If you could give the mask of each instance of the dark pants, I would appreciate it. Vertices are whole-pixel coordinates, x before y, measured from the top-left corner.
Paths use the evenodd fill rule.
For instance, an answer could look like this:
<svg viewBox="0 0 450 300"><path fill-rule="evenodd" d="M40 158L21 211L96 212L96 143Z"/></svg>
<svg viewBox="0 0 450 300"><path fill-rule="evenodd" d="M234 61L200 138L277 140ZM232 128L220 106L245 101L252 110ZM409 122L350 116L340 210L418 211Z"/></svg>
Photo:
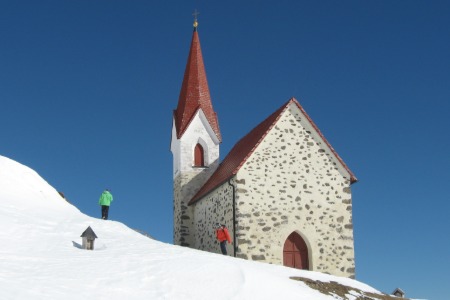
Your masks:
<svg viewBox="0 0 450 300"><path fill-rule="evenodd" d="M104 205L100 206L102 207L101 212L102 210L102 219L103 219L107 220L108 218L109 206Z"/></svg>
<svg viewBox="0 0 450 300"><path fill-rule="evenodd" d="M226 245L227 241L225 240L221 242L220 241L220 245L221 251L223 255L227 255L227 249Z"/></svg>

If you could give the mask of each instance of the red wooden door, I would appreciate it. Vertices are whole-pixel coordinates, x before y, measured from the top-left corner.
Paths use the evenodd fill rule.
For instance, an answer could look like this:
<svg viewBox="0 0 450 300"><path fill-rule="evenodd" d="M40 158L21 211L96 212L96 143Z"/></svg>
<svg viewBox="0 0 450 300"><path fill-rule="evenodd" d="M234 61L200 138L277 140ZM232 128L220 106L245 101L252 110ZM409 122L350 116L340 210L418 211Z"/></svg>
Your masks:
<svg viewBox="0 0 450 300"><path fill-rule="evenodd" d="M283 250L283 265L286 266L301 269L309 269L309 265L308 252L306 244L302 237L294 232L290 234L285 242Z"/></svg>

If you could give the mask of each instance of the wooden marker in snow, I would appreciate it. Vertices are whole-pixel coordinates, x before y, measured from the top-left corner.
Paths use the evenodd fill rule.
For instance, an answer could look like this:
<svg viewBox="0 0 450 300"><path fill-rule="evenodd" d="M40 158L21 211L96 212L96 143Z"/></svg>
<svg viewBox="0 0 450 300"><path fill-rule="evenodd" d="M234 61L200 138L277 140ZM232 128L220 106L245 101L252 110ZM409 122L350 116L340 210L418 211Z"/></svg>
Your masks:
<svg viewBox="0 0 450 300"><path fill-rule="evenodd" d="M82 248L88 250L94 250L94 242L97 237L96 235L90 226L82 233L81 238L82 236Z"/></svg>

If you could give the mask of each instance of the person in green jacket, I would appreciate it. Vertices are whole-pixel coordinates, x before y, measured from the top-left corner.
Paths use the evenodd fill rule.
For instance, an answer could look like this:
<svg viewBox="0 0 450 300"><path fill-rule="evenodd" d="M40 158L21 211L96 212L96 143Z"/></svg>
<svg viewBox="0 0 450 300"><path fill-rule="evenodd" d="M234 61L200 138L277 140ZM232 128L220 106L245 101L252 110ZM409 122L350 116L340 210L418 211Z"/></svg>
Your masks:
<svg viewBox="0 0 450 300"><path fill-rule="evenodd" d="M99 201L99 205L101 205L102 219L107 220L108 218L109 207L112 201L113 201L113 197L109 190L110 189L105 189L100 197Z"/></svg>

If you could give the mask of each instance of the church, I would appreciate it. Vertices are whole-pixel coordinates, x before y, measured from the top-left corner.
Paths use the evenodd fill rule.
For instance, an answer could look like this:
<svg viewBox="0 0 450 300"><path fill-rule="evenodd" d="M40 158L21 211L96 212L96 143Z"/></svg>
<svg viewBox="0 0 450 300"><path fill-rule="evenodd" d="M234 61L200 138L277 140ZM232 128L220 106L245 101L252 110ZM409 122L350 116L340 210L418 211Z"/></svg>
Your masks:
<svg viewBox="0 0 450 300"><path fill-rule="evenodd" d="M295 98L280 102L281 106L252 130L241 138L222 161L219 160L219 147L222 141L217 114L214 110L207 80L197 27L199 23L195 22L189 53L177 106L173 113L171 148L173 157L174 213L174 244L220 254L220 248L216 239L214 223L226 224L232 238L232 244L228 246L228 255L244 259L321 272L339 276L354 278L355 272L351 186L358 180L326 139L314 122Z"/></svg>

